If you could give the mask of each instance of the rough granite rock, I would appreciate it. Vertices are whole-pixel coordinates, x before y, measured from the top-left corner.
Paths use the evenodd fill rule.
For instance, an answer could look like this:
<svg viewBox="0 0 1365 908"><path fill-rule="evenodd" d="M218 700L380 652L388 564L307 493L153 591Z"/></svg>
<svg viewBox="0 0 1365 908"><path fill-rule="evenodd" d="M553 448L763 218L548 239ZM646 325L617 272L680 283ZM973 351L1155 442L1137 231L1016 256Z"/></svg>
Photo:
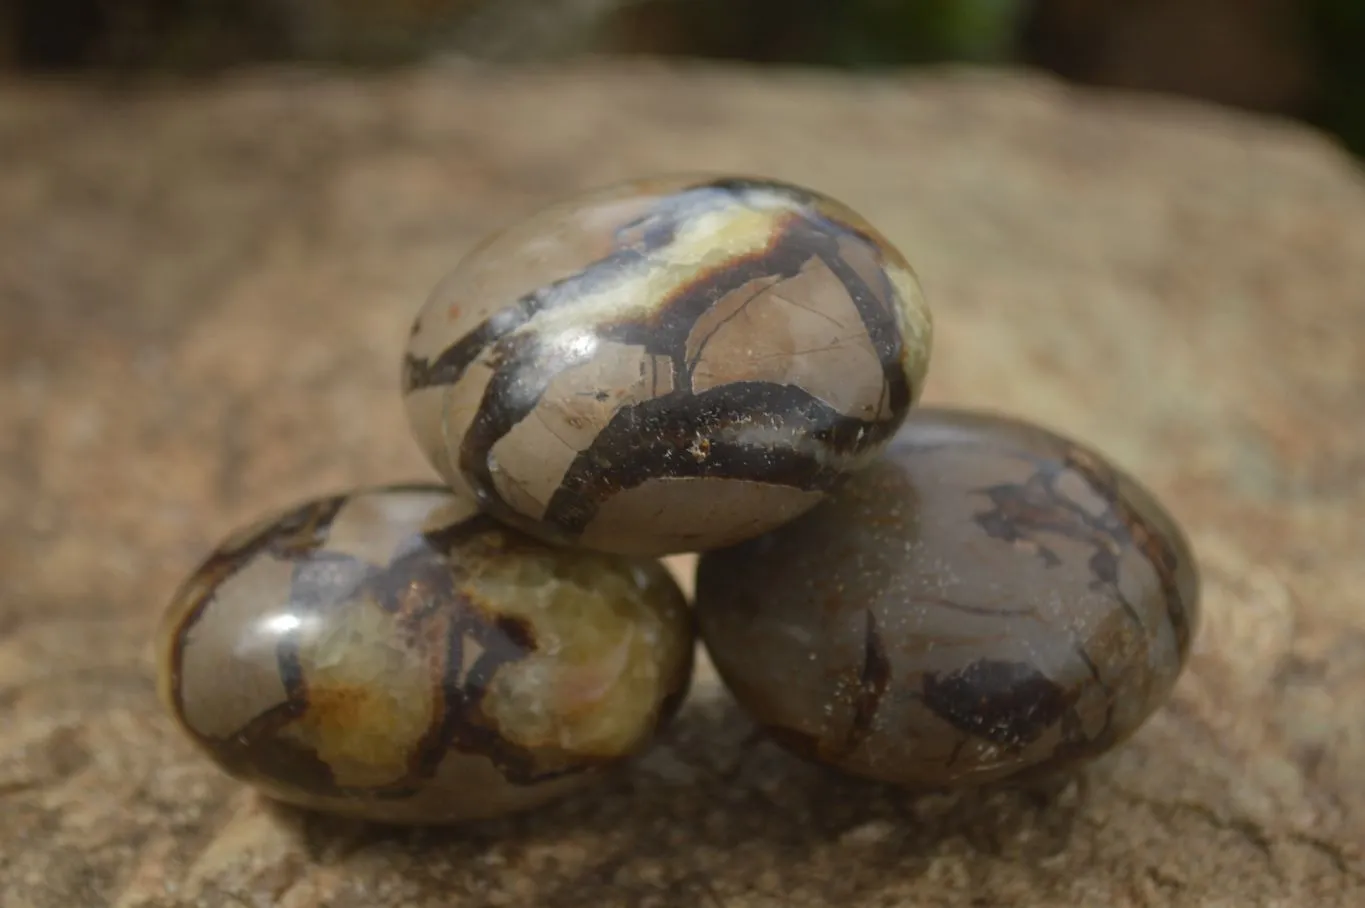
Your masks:
<svg viewBox="0 0 1365 908"><path fill-rule="evenodd" d="M1365 894L1365 430L1365 182L1343 154L1298 129L1180 104L1079 93L1028 76L957 73L877 80L600 63L512 74L452 66L366 79L264 73L206 87L164 86L139 93L13 84L0 88L0 907L197 905L812 908L892 906L1361 906ZM351 484L430 476L406 432L396 390L398 357L411 316L435 280L487 229L571 189L644 172L697 168L750 170L814 185L866 212L917 263L938 318L938 346L926 400L1000 407L1078 435L1105 450L1162 494L1189 531L1204 568L1206 617L1195 657L1172 702L1130 743L1060 790L917 798L832 777L756 740L707 667L677 726L653 753L602 787L547 811L461 830L391 830L276 810L216 772L179 737L154 700L149 631L175 583L223 532L268 507Z"/></svg>

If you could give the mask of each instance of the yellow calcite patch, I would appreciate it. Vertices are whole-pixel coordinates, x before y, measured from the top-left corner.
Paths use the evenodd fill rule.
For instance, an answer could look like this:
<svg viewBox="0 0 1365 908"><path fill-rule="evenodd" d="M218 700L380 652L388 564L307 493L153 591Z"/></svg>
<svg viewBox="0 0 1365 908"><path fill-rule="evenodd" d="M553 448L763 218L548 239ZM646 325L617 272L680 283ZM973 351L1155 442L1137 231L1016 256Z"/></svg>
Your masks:
<svg viewBox="0 0 1365 908"><path fill-rule="evenodd" d="M337 784L343 787L382 786L402 779L408 772L410 756L437 719L438 666L422 640L413 641L398 624L399 616L383 611L375 602L361 601L335 609L316 637L305 644L299 654L307 691L308 710L283 733L309 746L330 766Z"/></svg>
<svg viewBox="0 0 1365 908"><path fill-rule="evenodd" d="M498 670L482 707L507 740L525 747L554 747L585 756L617 757L637 749L655 729L659 704L681 681L693 642L685 603L661 565L625 571L618 559L584 554L571 560L550 554L493 561L470 582L470 592L480 602L496 603L498 612L522 618L530 624L537 648L535 654Z"/></svg>
<svg viewBox="0 0 1365 908"><path fill-rule="evenodd" d="M586 294L571 306L543 311L518 330L518 334L532 333L542 337L593 337L582 329L584 325L631 317L649 317L659 304L698 279L740 257L761 253L770 246L783 221L781 214L736 207L708 213L686 222L672 243L651 253L648 267L623 273L622 278L591 294Z"/></svg>

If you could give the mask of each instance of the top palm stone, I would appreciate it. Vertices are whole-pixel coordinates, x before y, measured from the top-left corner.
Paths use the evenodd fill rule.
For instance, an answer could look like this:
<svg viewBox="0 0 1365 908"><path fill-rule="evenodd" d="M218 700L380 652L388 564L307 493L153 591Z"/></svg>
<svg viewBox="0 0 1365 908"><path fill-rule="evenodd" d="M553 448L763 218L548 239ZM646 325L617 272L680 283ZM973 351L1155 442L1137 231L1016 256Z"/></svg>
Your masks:
<svg viewBox="0 0 1365 908"><path fill-rule="evenodd" d="M782 525L817 504L839 481L877 458L919 397L930 359L933 324L916 276L902 255L871 225L845 205L811 190L766 179L700 177L663 177L609 187L551 206L496 234L469 253L431 295L413 325L404 361L403 390L411 430L426 456L456 493L475 499L494 518L553 543L626 554L657 555L731 545Z"/></svg>

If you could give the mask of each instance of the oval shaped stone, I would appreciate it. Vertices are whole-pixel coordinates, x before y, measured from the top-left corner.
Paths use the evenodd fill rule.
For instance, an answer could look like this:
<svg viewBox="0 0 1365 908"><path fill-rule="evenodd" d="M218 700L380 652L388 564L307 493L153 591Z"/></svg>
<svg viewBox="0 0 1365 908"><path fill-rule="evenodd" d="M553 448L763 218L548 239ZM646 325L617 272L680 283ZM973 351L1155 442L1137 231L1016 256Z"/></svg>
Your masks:
<svg viewBox="0 0 1365 908"><path fill-rule="evenodd" d="M911 415L880 461L853 478L827 502L782 528L736 546L704 554L698 567L696 603L700 633L719 671L742 706L780 741L805 756L855 774L914 788L943 789L1046 774L1096 757L1130 736L1167 697L1185 664L1199 617L1199 586L1194 555L1176 522L1150 492L1094 450L1035 425L1005 416L923 407Z"/></svg>
<svg viewBox="0 0 1365 908"><path fill-rule="evenodd" d="M641 751L682 700L690 678L693 644L692 621L682 594L662 564L635 558L554 549L496 523L440 486L416 485L372 488L303 503L228 537L185 581L162 618L157 639L160 695L185 731L222 769L277 799L305 807L388 822L439 823L495 816L540 805L588 782L602 769Z"/></svg>
<svg viewBox="0 0 1365 908"><path fill-rule="evenodd" d="M450 486L504 522L549 541L613 552L656 555L708 549L746 539L801 514L882 450L920 394L932 349L932 321L917 279L901 254L865 220L841 203L807 189L768 180L672 176L610 187L553 205L500 232L467 255L434 292L413 324L401 378L411 430L426 456Z"/></svg>

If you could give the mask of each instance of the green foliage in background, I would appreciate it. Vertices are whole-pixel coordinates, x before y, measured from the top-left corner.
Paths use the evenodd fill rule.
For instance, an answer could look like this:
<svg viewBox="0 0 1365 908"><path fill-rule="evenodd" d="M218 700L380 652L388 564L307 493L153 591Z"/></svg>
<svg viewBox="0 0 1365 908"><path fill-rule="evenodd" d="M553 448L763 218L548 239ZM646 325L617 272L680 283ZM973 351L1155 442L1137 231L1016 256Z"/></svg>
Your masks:
<svg viewBox="0 0 1365 908"><path fill-rule="evenodd" d="M947 62L1029 65L1085 80L1086 72L1067 72L1067 62L1048 58L1059 35L1084 61L1105 63L1109 41L1086 30L1100 21L1131 37L1129 21L1163 19L1170 28L1180 29L1181 0L837 0L0 0L0 67L198 72L262 60L300 60L352 66L396 64L450 51L484 59L521 61L560 58L584 51L658 52L766 63L830 66L857 70ZM1311 75L1307 96L1295 85L1273 109L1311 121L1336 135L1358 153L1365 154L1365 0L1270 0L1242 5L1235 0L1190 0L1217 15L1262 17L1261 37L1304 64ZM1151 36L1147 65L1160 71L1163 49Z"/></svg>
<svg viewBox="0 0 1365 908"><path fill-rule="evenodd" d="M997 61L1011 56L1025 0L854 0L850 2L824 4L835 13L827 52L832 63L858 67L946 61L983 62Z"/></svg>
<svg viewBox="0 0 1365 908"><path fill-rule="evenodd" d="M1325 129L1335 133L1358 155L1365 155L1365 0L1315 0L1311 17L1311 32L1320 68L1320 100L1310 117Z"/></svg>
<svg viewBox="0 0 1365 908"><path fill-rule="evenodd" d="M851 59L865 63L932 62L942 60L993 61L1010 55L1026 4L1023 0L918 0L914 2L899 0L860 0L842 7L861 17L861 40L845 43L848 51L859 56Z"/></svg>
<svg viewBox="0 0 1365 908"><path fill-rule="evenodd" d="M994 62L1012 56L1020 16L1025 5L1023 0L851 0L845 3L821 3L817 0L813 4L829 10L828 44L824 52L829 63L854 67L897 65L945 61Z"/></svg>
<svg viewBox="0 0 1365 908"><path fill-rule="evenodd" d="M1028 0L769 0L671 0L678 7L680 27L687 32L680 42L710 55L778 63L799 63L856 68L947 61L995 61L1010 57L1019 18Z"/></svg>
<svg viewBox="0 0 1365 908"><path fill-rule="evenodd" d="M947 62L1047 65L1047 61L1032 59L1023 37L1042 0L654 0L679 9L678 25L684 33L677 44L704 55L763 62L825 65L854 69ZM1283 43L1308 60L1313 76L1312 98L1303 109L1281 111L1305 118L1336 135L1355 152L1365 156L1365 0L1303 0L1286 5L1298 23L1282 32ZM1053 4L1054 21L1083 12L1100 15L1106 9L1099 3L1085 4Z"/></svg>

